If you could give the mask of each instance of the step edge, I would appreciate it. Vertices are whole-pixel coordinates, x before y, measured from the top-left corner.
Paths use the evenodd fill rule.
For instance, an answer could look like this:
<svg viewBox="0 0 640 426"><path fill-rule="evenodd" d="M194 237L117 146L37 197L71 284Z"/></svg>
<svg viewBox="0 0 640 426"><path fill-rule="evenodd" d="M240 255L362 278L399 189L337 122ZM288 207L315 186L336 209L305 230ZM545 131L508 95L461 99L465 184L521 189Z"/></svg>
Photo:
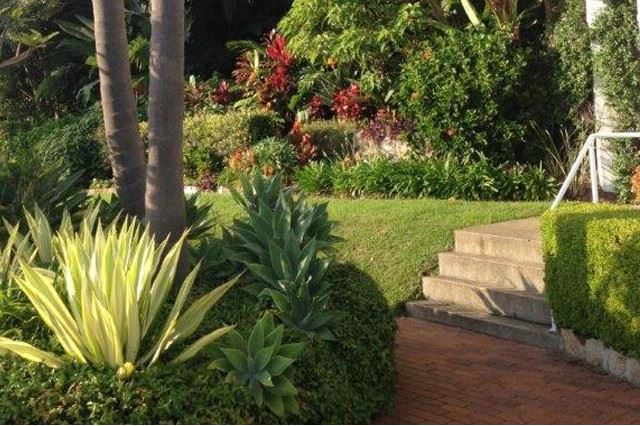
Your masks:
<svg viewBox="0 0 640 426"><path fill-rule="evenodd" d="M420 316L419 312L414 315L407 311L409 317L455 327L469 331L530 345L549 349L560 350L561 341L559 336L549 332L549 327L545 325L533 323L518 319L503 317L503 323L495 321L496 316L488 314L474 312L473 310L466 309L459 312L454 312L443 309L439 311L447 314L446 318L452 321L447 321L441 318L438 311L434 311L428 306L422 306L413 302L406 302L409 304L409 310L416 309L429 312L431 309L431 318L425 318ZM496 327L496 330L482 330L474 329L461 322L465 320ZM516 330L523 334L522 338L507 338L505 333L509 328ZM444 306L447 307L455 306L450 304Z"/></svg>
<svg viewBox="0 0 640 426"><path fill-rule="evenodd" d="M476 254L464 253L454 250L452 251L440 252L438 256L439 260L441 256L448 257L446 256L455 257L470 258L477 261L483 262L487 262L495 264L509 265L510 266L544 270L545 266L544 262L517 261L513 259Z"/></svg>
<svg viewBox="0 0 640 426"><path fill-rule="evenodd" d="M545 294L541 292L536 292L523 290L513 286L500 286L499 284L488 282L475 281L446 275L423 275L421 279L423 285L426 280L441 281L456 285L503 293L507 293L516 297L535 298L547 301Z"/></svg>

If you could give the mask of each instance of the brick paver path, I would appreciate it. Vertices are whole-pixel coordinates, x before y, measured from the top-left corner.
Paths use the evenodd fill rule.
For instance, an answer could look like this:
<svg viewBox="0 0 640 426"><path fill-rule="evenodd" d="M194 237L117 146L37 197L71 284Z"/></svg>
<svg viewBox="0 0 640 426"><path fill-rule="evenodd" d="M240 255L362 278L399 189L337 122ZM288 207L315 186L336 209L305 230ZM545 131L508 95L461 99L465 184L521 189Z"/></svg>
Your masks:
<svg viewBox="0 0 640 426"><path fill-rule="evenodd" d="M553 352L518 343L440 325L407 318L398 319L397 354L399 375L396 409L393 415L378 419L377 423L424 424L460 423L467 424L489 423L506 424L539 423L588 424L608 423L617 424L640 423L640 389L581 365Z"/></svg>

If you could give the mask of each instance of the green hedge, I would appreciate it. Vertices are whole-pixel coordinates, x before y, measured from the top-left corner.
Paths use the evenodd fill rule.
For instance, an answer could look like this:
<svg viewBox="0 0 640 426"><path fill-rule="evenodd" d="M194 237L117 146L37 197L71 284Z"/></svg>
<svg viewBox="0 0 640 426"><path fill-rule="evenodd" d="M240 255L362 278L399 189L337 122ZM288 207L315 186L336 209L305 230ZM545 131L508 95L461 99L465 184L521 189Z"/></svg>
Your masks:
<svg viewBox="0 0 640 426"><path fill-rule="evenodd" d="M184 423L188 424L249 423L369 423L373 417L389 410L393 401L395 380L394 361L394 321L386 302L371 279L366 274L348 265L337 265L330 276L334 284L329 308L340 312L343 317L333 330L338 340L334 342L316 341L308 347L295 364L295 383L300 392L301 416L278 419L266 409L258 409L252 397L243 388L224 383L224 375L206 368L210 361L206 350L191 362L177 366L158 365L136 374L129 381L119 382L112 370L96 371L86 366L68 365L57 371L13 358L0 358L0 423ZM200 329L208 330L223 323L235 323L243 333L251 329L266 307L242 288L236 288L217 304ZM284 337L292 341L300 338L290 334Z"/></svg>
<svg viewBox="0 0 640 426"><path fill-rule="evenodd" d="M640 357L640 210L623 206L575 204L544 214L542 221L543 244L546 266L545 276L546 288L555 319L560 327L572 329L581 335L601 339L607 346Z"/></svg>

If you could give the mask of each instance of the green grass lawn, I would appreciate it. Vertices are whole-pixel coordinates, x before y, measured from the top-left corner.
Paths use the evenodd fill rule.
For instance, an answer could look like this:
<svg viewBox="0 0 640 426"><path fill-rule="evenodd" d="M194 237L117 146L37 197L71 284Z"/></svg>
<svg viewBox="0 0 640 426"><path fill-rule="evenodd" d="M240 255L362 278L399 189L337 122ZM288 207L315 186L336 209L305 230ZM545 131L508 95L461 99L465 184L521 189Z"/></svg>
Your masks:
<svg viewBox="0 0 640 426"><path fill-rule="evenodd" d="M419 298L420 292L420 276L425 272L432 272L437 266L437 253L453 248L454 230L471 226L539 215L548 207L548 203L474 202L437 200L404 200L312 198L313 201L328 202L331 219L337 222L336 234L346 240L339 244L339 261L351 263L369 275L378 285L391 306L397 307L407 300ZM233 218L241 213L230 196L222 195L210 195L222 224L229 224Z"/></svg>

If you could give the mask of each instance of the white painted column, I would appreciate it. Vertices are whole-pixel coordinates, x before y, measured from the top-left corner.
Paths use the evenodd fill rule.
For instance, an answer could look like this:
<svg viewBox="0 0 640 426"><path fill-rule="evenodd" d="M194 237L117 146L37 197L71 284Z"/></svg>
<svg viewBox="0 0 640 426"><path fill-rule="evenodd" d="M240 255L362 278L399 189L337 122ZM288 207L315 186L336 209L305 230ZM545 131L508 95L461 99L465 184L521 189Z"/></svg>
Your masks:
<svg viewBox="0 0 640 426"><path fill-rule="evenodd" d="M594 69L594 104L596 124L596 132L602 133L617 132L617 121L615 112L607 103L603 91L600 77ZM611 151L611 142L607 140L599 139L597 143L598 177L601 189L606 192L615 192L615 188L614 183L615 175L613 171L613 155ZM586 7L587 23L591 29L595 21L599 14L607 7L603 0L586 0ZM595 54L599 49L598 45L592 43L592 50ZM640 9L640 0L638 0L639 7Z"/></svg>

